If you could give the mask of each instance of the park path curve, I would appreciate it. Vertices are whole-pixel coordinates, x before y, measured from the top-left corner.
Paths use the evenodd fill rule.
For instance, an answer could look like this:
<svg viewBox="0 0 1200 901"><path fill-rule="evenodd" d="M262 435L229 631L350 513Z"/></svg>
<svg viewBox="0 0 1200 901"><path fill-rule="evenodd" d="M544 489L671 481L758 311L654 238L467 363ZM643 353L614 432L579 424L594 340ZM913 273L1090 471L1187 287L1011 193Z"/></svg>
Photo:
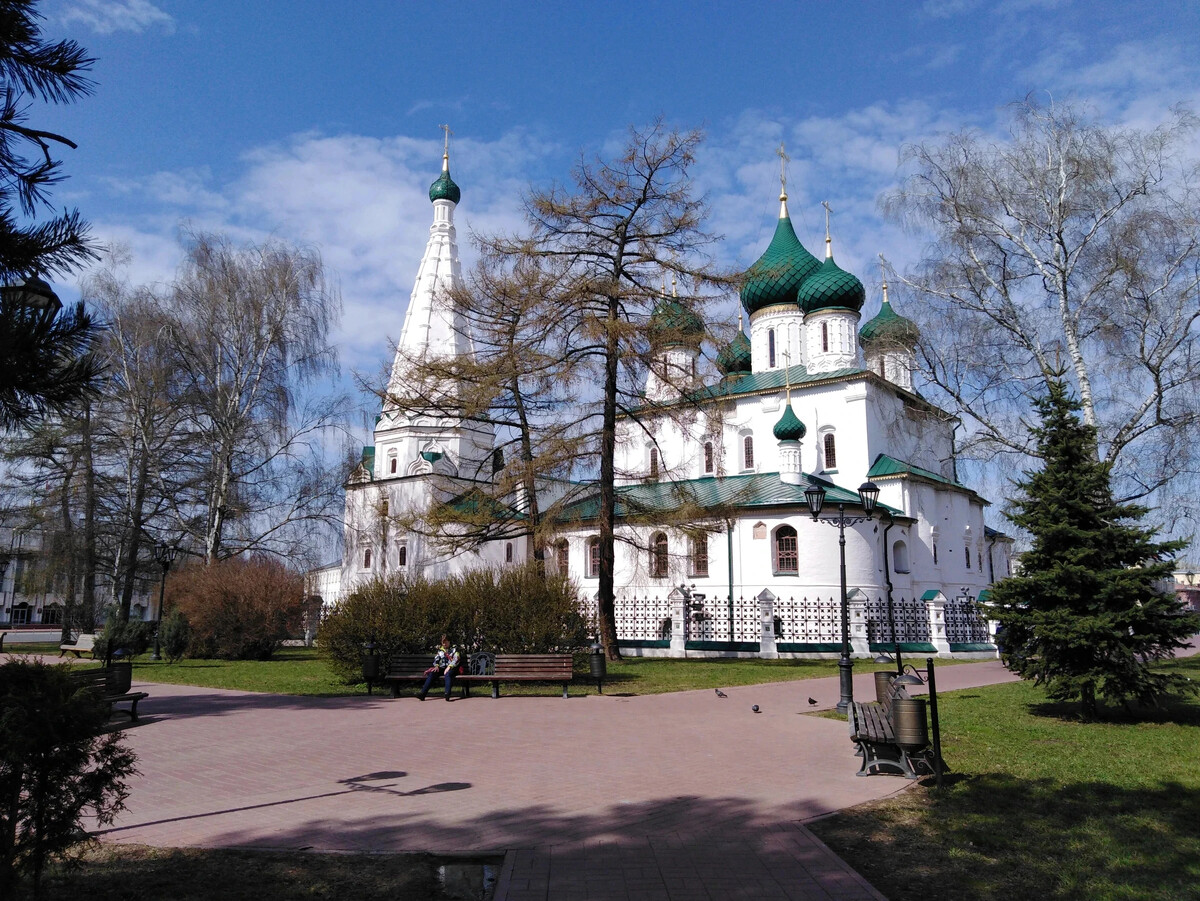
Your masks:
<svg viewBox="0 0 1200 901"><path fill-rule="evenodd" d="M893 794L908 783L894 776L854 777L857 766L843 722L806 714L833 706L839 696L836 678L726 688L726 699L708 690L636 697L609 695L561 699L549 685L544 696L491 699L485 691L447 704L439 698L307 698L146 683L141 722L124 730L140 761L127 812L100 834L104 840L154 845L506 855L496 895L498 901L537 899L881 899L881 895L805 829L804 822L842 808ZM939 691L1012 680L995 661L938 668ZM870 673L856 677L856 697L874 697Z"/></svg>

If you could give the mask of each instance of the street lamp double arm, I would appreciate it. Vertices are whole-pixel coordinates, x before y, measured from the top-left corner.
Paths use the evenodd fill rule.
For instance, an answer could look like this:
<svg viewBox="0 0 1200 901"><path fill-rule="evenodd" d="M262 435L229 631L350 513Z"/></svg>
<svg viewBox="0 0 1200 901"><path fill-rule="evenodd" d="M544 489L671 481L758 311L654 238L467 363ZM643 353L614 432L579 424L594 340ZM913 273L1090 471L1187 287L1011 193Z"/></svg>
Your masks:
<svg viewBox="0 0 1200 901"><path fill-rule="evenodd" d="M880 488L869 480L859 487L859 498L864 514L860 516L846 516L844 503L838 502L836 518L822 519L820 515L826 499L826 491L819 485L812 485L804 492L805 500L814 521L825 523L838 528L839 534L841 604L841 652L839 662L840 698L836 710L845 715L853 701L853 664L850 655L848 601L845 548L845 527L856 525L871 519L876 509Z"/></svg>
<svg viewBox="0 0 1200 901"><path fill-rule="evenodd" d="M165 580L168 572L178 552L178 547L159 543L154 547L154 559L161 566L162 572L160 586L160 594L157 619L155 624L154 647L151 659L156 661L161 660L160 631L165 593Z"/></svg>

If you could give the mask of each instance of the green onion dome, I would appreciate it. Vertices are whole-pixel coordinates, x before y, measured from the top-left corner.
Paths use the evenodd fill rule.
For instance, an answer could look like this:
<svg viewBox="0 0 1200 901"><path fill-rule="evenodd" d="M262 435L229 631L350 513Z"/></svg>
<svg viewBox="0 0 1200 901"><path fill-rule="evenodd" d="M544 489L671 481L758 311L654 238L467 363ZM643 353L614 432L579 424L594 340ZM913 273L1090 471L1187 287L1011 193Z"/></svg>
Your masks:
<svg viewBox="0 0 1200 901"><path fill-rule="evenodd" d="M774 427L773 432L778 441L799 441L805 436L807 431L806 427L794 413L789 402L779 420Z"/></svg>
<svg viewBox="0 0 1200 901"><path fill-rule="evenodd" d="M662 297L652 313L649 322L648 330L651 343L656 346L684 346L698 348L705 334L704 324L697 314L673 297Z"/></svg>
<svg viewBox="0 0 1200 901"><path fill-rule="evenodd" d="M450 176L448 168L448 159L443 160L443 170L440 176L431 186L429 190L429 195L431 202L439 200L448 200L456 204L460 202L461 192L459 187Z"/></svg>
<svg viewBox="0 0 1200 901"><path fill-rule="evenodd" d="M830 309L847 309L857 312L861 310L866 298L864 286L855 276L838 267L830 255L799 288L796 297L797 302L802 310L807 313Z"/></svg>
<svg viewBox="0 0 1200 901"><path fill-rule="evenodd" d="M766 251L747 271L746 280L740 292L741 301L746 311L751 314L774 304L791 304L795 302L797 291L805 279L820 268L818 261L799 241L785 207L785 213L779 220L773 237Z"/></svg>
<svg viewBox="0 0 1200 901"><path fill-rule="evenodd" d="M879 313L861 327L859 334L860 342L864 349L872 344L884 344L913 348L919 341L919 330L914 322L896 313L891 306L885 293Z"/></svg>
<svg viewBox="0 0 1200 901"><path fill-rule="evenodd" d="M752 353L750 341L743 332L739 331L736 337L718 353L716 360L717 368L726 376L752 372Z"/></svg>

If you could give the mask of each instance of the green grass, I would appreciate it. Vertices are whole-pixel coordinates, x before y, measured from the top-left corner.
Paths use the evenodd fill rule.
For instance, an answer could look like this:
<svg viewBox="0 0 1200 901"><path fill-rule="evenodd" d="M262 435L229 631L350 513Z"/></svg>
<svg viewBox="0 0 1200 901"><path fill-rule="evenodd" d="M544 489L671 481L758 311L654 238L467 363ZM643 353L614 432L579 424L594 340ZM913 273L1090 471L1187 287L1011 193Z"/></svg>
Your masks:
<svg viewBox="0 0 1200 901"><path fill-rule="evenodd" d="M283 648L272 661L182 660L176 663L152 662L144 654L134 661L134 680L308 696L349 696L366 694L365 684L349 685L338 678L314 648ZM694 659L630 658L609 662L603 693L619 695L640 695L832 676L837 672L836 661L807 661L740 659ZM597 694L595 683L590 680L586 654L576 655L576 674L570 690L573 695ZM557 690L552 684L512 685L501 687L505 695L552 694ZM874 670L875 664L864 664Z"/></svg>
<svg viewBox="0 0 1200 901"><path fill-rule="evenodd" d="M77 863L52 865L42 883L43 898L85 898L91 901L158 901L167 897L176 901L206 901L215 897L228 901L284 901L290 899L350 899L358 901L434 901L464 896L444 893L438 877L439 864L452 862L426 854L333 854L206 849L162 849L139 846L101 845L92 847ZM17 899L32 898L28 879L18 891ZM498 873L500 860L488 859Z"/></svg>
<svg viewBox="0 0 1200 901"><path fill-rule="evenodd" d="M1082 722L1076 705L1048 704L1039 688L1019 683L950 693L939 697L944 756L955 772L941 791L925 782L892 799L851 809L813 824L814 831L892 901L935 898L990 899L1032 898L1130 901L1134 899L1200 899L1200 771L1195 764L1200 741L1200 701L1176 700L1160 708L1131 714L1111 709L1105 721ZM1200 658L1192 657L1171 665L1200 682Z"/></svg>

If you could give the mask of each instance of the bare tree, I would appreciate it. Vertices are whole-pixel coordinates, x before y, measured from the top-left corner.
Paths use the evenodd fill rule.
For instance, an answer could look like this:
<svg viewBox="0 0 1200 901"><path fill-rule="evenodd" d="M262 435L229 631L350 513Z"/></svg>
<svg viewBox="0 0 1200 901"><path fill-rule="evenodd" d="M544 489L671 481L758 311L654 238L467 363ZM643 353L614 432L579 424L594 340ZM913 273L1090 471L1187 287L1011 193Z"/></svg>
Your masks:
<svg viewBox="0 0 1200 901"><path fill-rule="evenodd" d="M1127 499L1150 495L1196 465L1184 436L1200 421L1200 360L1195 349L1200 279L1200 220L1197 215L1196 160L1187 156L1185 141L1196 123L1181 111L1150 132L1099 125L1072 105L1041 105L1029 100L1015 106L1008 140L992 140L972 131L905 149L904 162L911 168L901 189L884 198L885 212L933 238L925 257L904 282L918 295L911 307L923 330L920 352L924 375L968 425L964 450L985 456L1037 454L1026 417L1034 398L1045 394L1063 362L1081 398L1084 421L1098 428L1100 459L1110 463Z"/></svg>
<svg viewBox="0 0 1200 901"><path fill-rule="evenodd" d="M328 390L337 370L336 352L328 336L340 312L340 297L329 284L318 253L278 242L239 248L220 235L192 234L187 237L186 259L170 296L175 320L168 334L181 377L181 402L192 447L187 462L192 490L174 504L181 527L196 540L208 561L247 551L299 552L311 538L299 527L335 519L338 479L327 464L326 441L335 422L340 400Z"/></svg>

